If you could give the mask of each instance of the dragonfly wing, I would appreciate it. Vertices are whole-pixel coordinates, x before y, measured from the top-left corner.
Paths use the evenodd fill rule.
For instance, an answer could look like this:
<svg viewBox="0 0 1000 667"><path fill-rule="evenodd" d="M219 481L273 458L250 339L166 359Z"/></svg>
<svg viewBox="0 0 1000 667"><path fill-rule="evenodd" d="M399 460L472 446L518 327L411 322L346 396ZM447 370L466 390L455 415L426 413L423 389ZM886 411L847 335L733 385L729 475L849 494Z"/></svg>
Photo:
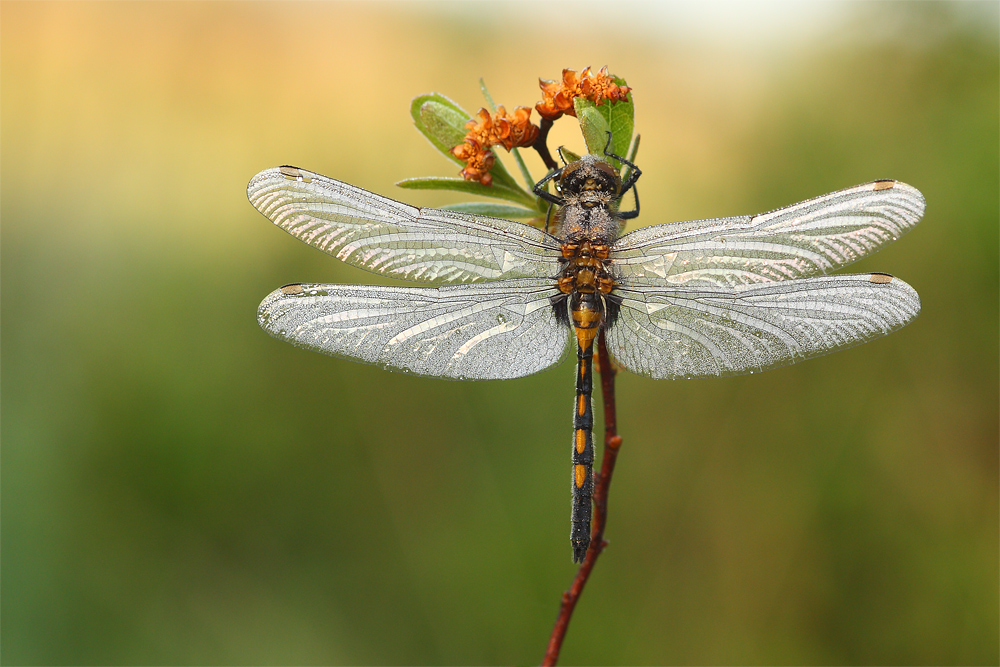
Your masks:
<svg viewBox="0 0 1000 667"><path fill-rule="evenodd" d="M557 323L549 298L558 292L550 280L525 279L435 288L408 288L373 286L302 284L288 285L267 296L258 309L259 325L272 336L310 350L414 374L457 379L511 379L538 372L556 363L567 349L568 328Z"/></svg>
<svg viewBox="0 0 1000 667"><path fill-rule="evenodd" d="M380 274L417 282L446 283L549 276L561 251L558 241L540 229L513 221L451 211L414 207L302 169L286 166L262 171L250 181L247 191L250 202L264 215L293 236L349 264Z"/></svg>
<svg viewBox="0 0 1000 667"><path fill-rule="evenodd" d="M623 299L617 320L607 333L609 350L628 370L657 379L726 376L766 370L856 345L890 333L911 321L921 309L918 294L905 282L882 273L823 277L732 287L663 287L660 282L636 281L618 290Z"/></svg>
<svg viewBox="0 0 1000 667"><path fill-rule="evenodd" d="M876 251L913 227L923 215L926 202L919 191L901 182L882 180L839 191L760 215L666 224L639 229L620 238L614 245L612 254L617 274L623 278L661 278L672 284L732 286L799 278L828 273Z"/></svg>

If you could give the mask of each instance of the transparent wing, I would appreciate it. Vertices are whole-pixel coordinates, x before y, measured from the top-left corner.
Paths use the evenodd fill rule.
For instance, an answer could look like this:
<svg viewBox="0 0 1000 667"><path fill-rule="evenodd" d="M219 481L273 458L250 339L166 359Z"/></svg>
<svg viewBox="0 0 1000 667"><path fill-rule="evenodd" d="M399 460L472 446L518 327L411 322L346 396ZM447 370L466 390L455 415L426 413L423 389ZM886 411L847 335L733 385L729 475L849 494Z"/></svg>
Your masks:
<svg viewBox="0 0 1000 667"><path fill-rule="evenodd" d="M609 350L628 370L658 379L737 375L770 369L852 346L886 335L910 322L921 309L918 294L905 282L882 273L810 278L729 288L663 287L659 281L637 281L618 290L623 300L618 318L606 334Z"/></svg>
<svg viewBox="0 0 1000 667"><path fill-rule="evenodd" d="M661 278L672 284L731 286L799 278L827 273L851 263L891 242L914 226L924 214L925 202L920 192L906 184L890 180L883 180L832 193L761 215L675 223L639 229L620 238L613 246L614 267L621 278Z"/></svg>
<svg viewBox="0 0 1000 667"><path fill-rule="evenodd" d="M380 274L417 282L445 283L550 276L560 253L559 242L539 229L513 221L451 211L414 207L302 169L286 166L262 171L250 181L247 191L250 202L264 215L293 236L349 264Z"/></svg>
<svg viewBox="0 0 1000 667"><path fill-rule="evenodd" d="M459 379L510 379L532 374L555 364L567 349L568 328L557 323L549 298L557 292L550 280L520 279L477 285L462 285L438 288L405 288L372 286L296 284L283 287L266 297L258 309L258 323L272 336L310 350L401 371L422 375Z"/></svg>

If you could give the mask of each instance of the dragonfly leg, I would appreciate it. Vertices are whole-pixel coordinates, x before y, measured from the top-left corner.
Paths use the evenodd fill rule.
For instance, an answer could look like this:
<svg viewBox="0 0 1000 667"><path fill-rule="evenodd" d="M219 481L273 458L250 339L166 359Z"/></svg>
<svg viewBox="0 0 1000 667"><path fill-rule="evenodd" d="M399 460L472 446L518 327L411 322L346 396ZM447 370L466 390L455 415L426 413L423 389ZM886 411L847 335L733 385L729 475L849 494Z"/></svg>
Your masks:
<svg viewBox="0 0 1000 667"><path fill-rule="evenodd" d="M559 168L553 170L535 184L533 191L535 195L552 204L561 206L565 205L565 201L561 196L548 192L545 188L546 184L554 178L558 179L562 175L563 168Z"/></svg>

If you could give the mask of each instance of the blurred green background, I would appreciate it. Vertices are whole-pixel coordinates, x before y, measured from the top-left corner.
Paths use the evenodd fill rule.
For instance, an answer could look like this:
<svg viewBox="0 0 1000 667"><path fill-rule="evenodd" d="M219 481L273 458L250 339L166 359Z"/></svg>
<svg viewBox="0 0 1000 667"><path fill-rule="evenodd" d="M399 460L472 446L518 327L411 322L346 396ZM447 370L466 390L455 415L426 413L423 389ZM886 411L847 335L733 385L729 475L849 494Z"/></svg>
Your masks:
<svg viewBox="0 0 1000 667"><path fill-rule="evenodd" d="M406 177L457 173L410 126L409 100L439 90L473 112L480 106L479 76L507 108L540 100L536 79L605 63L635 88L643 224L759 212L877 178L902 179L925 192L928 214L914 232L851 270L892 272L920 291L923 314L904 330L865 346L749 378L671 382L619 376L619 429L625 441L612 490L608 548L578 608L563 651L564 664L997 664L998 657L998 181L998 20L996 3L739 5L523 4L3 3L0 7L0 211L2 222L2 663L7 664L527 664L540 662L562 593L574 574L568 541L572 364L514 382L463 383L413 378L301 351L267 336L255 325L255 306L273 288L293 281L378 282L290 238L253 210L244 197L247 180L262 168L292 163L421 205L457 201L446 193L402 192L392 184ZM582 147L571 120L562 120L551 143Z"/></svg>

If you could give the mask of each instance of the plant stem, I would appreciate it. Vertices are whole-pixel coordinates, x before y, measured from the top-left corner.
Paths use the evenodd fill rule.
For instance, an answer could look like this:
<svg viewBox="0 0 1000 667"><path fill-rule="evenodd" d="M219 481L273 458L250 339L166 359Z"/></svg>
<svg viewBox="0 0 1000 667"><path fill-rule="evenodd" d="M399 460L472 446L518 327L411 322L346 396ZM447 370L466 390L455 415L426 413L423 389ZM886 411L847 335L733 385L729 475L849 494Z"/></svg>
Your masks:
<svg viewBox="0 0 1000 667"><path fill-rule="evenodd" d="M532 147L536 150L546 166L550 171L556 169L559 165L552 157L547 145L547 138L549 131L553 125L553 121L543 117L539 126L540 130Z"/></svg>
<svg viewBox="0 0 1000 667"><path fill-rule="evenodd" d="M563 593L560 610L542 663L543 667L555 666L574 610L598 558L607 544L603 537L607 519L607 504L609 487L622 440L617 433L614 380L615 371L608 354L603 329L598 337L598 347L605 426L605 436L602 462L593 498L594 508L592 527L592 541L585 557L578 570L569 590Z"/></svg>

